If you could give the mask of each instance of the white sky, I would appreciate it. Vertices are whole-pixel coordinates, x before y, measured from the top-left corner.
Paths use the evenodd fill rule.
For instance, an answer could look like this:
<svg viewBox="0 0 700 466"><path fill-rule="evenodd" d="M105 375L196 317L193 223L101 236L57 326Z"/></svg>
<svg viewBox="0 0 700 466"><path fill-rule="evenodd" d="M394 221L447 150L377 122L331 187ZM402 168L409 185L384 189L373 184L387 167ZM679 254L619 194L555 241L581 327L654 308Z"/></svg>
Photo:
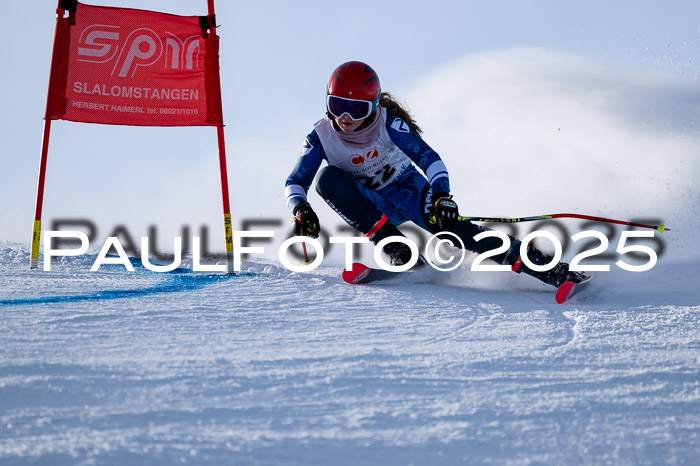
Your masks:
<svg viewBox="0 0 700 466"><path fill-rule="evenodd" d="M697 61L700 42L700 1L532 1L362 1L346 2L310 1L217 1L217 11L221 48L221 66L230 184L234 219L262 216L288 220L282 194L284 180L294 164L301 141L323 112L325 84L334 66L353 59L369 62L379 73L384 89L403 97L414 96L430 99L430 90L418 88L438 70L449 70L463 59L485 52L533 48L651 79L698 87L700 68ZM145 236L147 225L161 225L164 231L187 223L194 228L207 223L217 236L221 215L215 130L211 128L142 128L101 126L58 121L53 123L44 215L45 230L53 218L90 218L97 222L103 237L118 224L128 224L134 237ZM0 147L0 240L29 242L33 217L45 102L55 18L56 0L29 0L25 2L6 2L0 39L6 48L1 82ZM94 0L91 4L140 8L186 15L206 14L206 0L115 0L108 2ZM433 120L418 120L435 132ZM426 102L408 102L412 108L422 108ZM452 171L453 187L459 174ZM464 85L480 86L472 80Z"/></svg>

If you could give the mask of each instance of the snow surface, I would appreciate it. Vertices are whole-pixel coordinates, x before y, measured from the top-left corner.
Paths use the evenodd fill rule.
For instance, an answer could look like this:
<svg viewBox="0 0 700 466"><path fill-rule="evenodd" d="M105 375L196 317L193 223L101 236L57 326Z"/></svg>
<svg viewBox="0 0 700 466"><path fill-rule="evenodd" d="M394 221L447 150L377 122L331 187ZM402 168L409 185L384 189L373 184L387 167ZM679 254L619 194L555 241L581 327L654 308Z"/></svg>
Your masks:
<svg viewBox="0 0 700 466"><path fill-rule="evenodd" d="M430 270L380 286L352 286L342 283L336 267L322 267L310 273L293 273L265 259L244 264L247 274L230 277L180 271L160 275L138 267L132 274L117 265L89 272L94 256L61 259L49 272L28 270L28 251L18 244L5 244L0 250L0 464L378 464L696 464L700 449L700 303L697 267L693 264L658 265L643 275L614 270L569 304L555 305L552 291L528 277L488 273L491 286L469 280L469 272L456 272L450 279Z"/></svg>
<svg viewBox="0 0 700 466"><path fill-rule="evenodd" d="M557 306L552 291L529 277L506 273L471 273L467 264L450 274L428 270L379 286L349 286L340 281L340 249L328 255L322 267L308 273L291 273L276 260L276 248L290 229L281 189L304 134L289 143L239 142L237 153L256 155L245 160L248 170L267 174L263 191L258 178L235 172L234 217L285 218L273 245L244 265L249 274L232 277L187 272L157 274L139 267L131 274L116 265L89 273L94 256L60 259L49 272L30 270L26 245L0 241L0 464L84 465L167 464L601 464L622 465L699 464L700 452L700 194L700 107L698 82L627 72L551 51L524 48L471 55L424 76L414 89L401 93L450 170L453 193L464 215L527 216L567 211L623 219L659 219L672 229L661 236L659 263L649 271L635 274L613 267L570 303ZM173 170L125 191L118 182L133 175L128 159L121 158L108 177L89 177L69 163L54 183L44 209L47 216L91 217L103 229L126 218L158 223L162 244L167 244L182 222L222 217L210 199L217 199L217 185L179 190L159 183L190 186L193 179L218 179L218 166L202 167L210 176L181 172L172 184ZM312 192L310 198L325 230L335 234L338 217ZM158 209L144 207L140 199L156 197L168 193ZM590 227L577 222L564 222L569 235ZM604 229L614 252L619 230ZM123 212L105 200L114 196L125 206ZM57 141L55 151L67 156L72 150ZM256 203L242 196L254 192ZM167 218L177 222L169 231Z"/></svg>

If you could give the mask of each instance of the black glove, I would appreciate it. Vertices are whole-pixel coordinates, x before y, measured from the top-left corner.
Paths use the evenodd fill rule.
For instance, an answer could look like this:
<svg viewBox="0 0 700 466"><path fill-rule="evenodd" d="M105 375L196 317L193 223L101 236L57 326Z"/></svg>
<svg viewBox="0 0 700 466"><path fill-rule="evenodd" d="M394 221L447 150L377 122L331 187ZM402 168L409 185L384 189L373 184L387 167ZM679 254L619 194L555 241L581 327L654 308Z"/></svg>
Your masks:
<svg viewBox="0 0 700 466"><path fill-rule="evenodd" d="M294 234L298 236L308 236L314 238L318 238L320 231L320 226L318 218L308 202L302 202L294 208Z"/></svg>
<svg viewBox="0 0 700 466"><path fill-rule="evenodd" d="M459 216L457 204L452 200L452 196L444 192L434 192L431 197L431 211L436 224L440 229L447 228L455 225Z"/></svg>

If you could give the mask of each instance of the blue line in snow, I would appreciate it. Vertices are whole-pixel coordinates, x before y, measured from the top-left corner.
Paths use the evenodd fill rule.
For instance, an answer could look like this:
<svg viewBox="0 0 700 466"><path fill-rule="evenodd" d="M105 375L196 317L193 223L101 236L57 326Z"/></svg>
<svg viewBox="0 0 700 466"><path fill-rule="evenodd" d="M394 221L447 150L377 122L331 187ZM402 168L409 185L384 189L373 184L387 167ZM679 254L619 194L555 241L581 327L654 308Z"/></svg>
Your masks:
<svg viewBox="0 0 700 466"><path fill-rule="evenodd" d="M170 277L162 283L154 286L144 288L117 290L104 290L86 294L58 296L49 296L33 298L27 298L4 300L0 300L0 306L27 305L64 303L96 301L110 300L136 297L156 294L176 292L199 289L210 284L238 276L250 276L251 274L245 272L244 274L230 275L222 274L218 275L204 274L178 274Z"/></svg>

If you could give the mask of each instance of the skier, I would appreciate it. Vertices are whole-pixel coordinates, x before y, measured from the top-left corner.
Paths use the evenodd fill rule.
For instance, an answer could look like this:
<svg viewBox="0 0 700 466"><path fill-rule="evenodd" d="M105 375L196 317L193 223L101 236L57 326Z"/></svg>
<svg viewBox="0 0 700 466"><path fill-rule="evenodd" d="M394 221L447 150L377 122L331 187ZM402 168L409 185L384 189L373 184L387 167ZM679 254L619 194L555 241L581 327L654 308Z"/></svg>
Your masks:
<svg viewBox="0 0 700 466"><path fill-rule="evenodd" d="M364 234L375 244L390 236L403 236L396 226L409 220L434 235L443 231L457 234L467 249L480 254L501 246L501 239L490 237L477 242L472 237L488 229L458 219L458 206L450 194L450 184L447 169L437 153L421 138L422 131L410 114L387 92L382 92L378 75L369 65L358 61L351 61L338 66L333 72L327 85L326 117L318 121L306 138L298 161L286 182L285 196L287 204L294 216L294 234L317 238L320 232L318 217L307 200L306 194L317 172L316 190L325 201L350 225ZM561 262L546 272L535 272L522 263L520 256L521 241L512 238L510 248L504 253L490 257L497 263L510 265L515 273L523 272L557 287L567 279L569 265ZM411 250L404 242L396 241L385 245L382 250L389 257L391 266L406 264L411 258ZM528 257L536 266L550 263L552 259L530 244L527 248ZM319 170L323 159L329 164Z"/></svg>

